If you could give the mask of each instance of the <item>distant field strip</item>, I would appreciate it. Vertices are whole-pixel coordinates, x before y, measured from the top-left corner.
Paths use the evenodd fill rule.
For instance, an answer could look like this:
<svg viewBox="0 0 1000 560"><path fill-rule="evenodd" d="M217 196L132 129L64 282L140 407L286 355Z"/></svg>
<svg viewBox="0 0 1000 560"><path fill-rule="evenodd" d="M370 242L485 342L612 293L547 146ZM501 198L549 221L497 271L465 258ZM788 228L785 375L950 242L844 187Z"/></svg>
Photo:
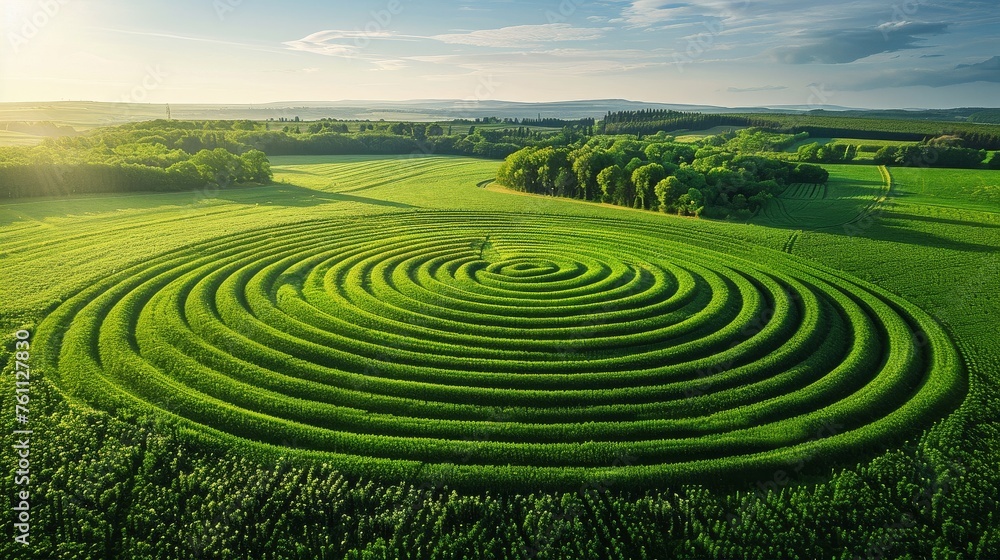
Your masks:
<svg viewBox="0 0 1000 560"><path fill-rule="evenodd" d="M327 219L236 234L165 255L111 275L63 302L38 327L39 369L65 393L104 411L155 411L211 439L319 454L355 475L409 479L447 474L453 485L502 490L523 486L572 488L587 480L614 480L636 487L697 480L707 476L743 477L811 457L834 459L885 445L944 416L964 393L964 375L955 349L941 328L920 309L873 286L762 248L744 259L737 245L719 236L716 253L687 243L684 228L594 218L517 214L433 211L357 219ZM815 436L823 425L840 426L830 438Z"/></svg>
<svg viewBox="0 0 1000 560"><path fill-rule="evenodd" d="M887 169L883 166L876 167L870 166L831 166L840 170L832 173L830 181L826 185L804 184L792 184L778 196L770 200L762 209L756 220L760 223L771 226L811 230L839 227L864 219L880 204L884 202L891 188L891 178ZM873 172L876 168L879 175L876 181Z"/></svg>

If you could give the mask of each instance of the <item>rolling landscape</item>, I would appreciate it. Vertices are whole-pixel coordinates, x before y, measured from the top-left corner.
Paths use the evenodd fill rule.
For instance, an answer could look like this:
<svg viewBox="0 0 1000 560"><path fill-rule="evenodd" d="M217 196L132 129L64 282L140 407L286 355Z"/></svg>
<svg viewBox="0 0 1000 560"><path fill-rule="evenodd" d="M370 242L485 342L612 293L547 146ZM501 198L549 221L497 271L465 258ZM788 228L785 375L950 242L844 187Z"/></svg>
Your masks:
<svg viewBox="0 0 1000 560"><path fill-rule="evenodd" d="M670 2L385 4L337 9L302 0L280 9L225 0L161 7L17 0L5 14L5 74L0 77L0 409L2 558L521 559L984 559L1000 557L1000 338L1000 116L993 13L980 2L848 5ZM77 80L66 59L95 73Z"/></svg>

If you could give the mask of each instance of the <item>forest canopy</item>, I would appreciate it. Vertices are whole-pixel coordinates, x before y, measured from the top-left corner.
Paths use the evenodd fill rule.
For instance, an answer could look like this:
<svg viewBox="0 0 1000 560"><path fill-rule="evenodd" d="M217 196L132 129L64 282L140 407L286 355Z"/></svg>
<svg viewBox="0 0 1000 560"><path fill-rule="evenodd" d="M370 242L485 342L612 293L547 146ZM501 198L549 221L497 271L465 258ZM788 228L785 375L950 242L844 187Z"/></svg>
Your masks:
<svg viewBox="0 0 1000 560"><path fill-rule="evenodd" d="M708 141L701 146L676 142L672 137L661 134L640 140L633 136L596 136L566 147L527 147L509 156L498 172L498 182L519 191L603 202L623 206L695 216L746 219L787 185L795 183L825 183L830 174L819 166L803 163L793 163L754 154L748 147L768 144L767 140L754 130L745 130L721 145L713 146Z"/></svg>
<svg viewBox="0 0 1000 560"><path fill-rule="evenodd" d="M173 149L153 139L131 142L111 143L98 141L88 144L80 142L78 138L66 138L34 147L0 148L0 193L8 198L106 192L157 191L180 191L247 183L268 184L273 177L267 156L259 150L250 149L237 154L223 148L201 149L193 153L180 149Z"/></svg>

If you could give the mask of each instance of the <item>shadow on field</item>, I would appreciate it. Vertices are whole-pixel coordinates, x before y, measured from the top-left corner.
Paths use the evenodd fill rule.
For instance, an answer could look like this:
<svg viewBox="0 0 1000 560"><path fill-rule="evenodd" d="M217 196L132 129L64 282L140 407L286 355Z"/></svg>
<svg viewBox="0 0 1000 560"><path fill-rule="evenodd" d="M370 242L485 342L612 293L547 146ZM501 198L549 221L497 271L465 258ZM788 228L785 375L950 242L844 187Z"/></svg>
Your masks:
<svg viewBox="0 0 1000 560"><path fill-rule="evenodd" d="M951 237L914 229L906 222L912 218L905 215L889 219L884 215L878 218L879 222L871 227L863 230L861 236L874 240L891 242L968 252L993 253L997 252L997 247L993 245L982 244ZM840 228L823 229L823 233L843 235L851 238L851 231ZM966 227L970 224L961 224Z"/></svg>
<svg viewBox="0 0 1000 560"><path fill-rule="evenodd" d="M916 221L934 223L953 226L982 228L995 229L1000 229L1000 224L987 223L979 221L971 221L916 215L892 211L888 211L881 214L882 218L904 221Z"/></svg>
<svg viewBox="0 0 1000 560"><path fill-rule="evenodd" d="M348 202L395 208L417 208L413 205L381 199L358 196L350 194L321 191L286 183L277 183L268 186L250 189L242 189L238 188L220 191L214 198L240 204L267 204L275 206L296 207L308 207L341 202Z"/></svg>
<svg viewBox="0 0 1000 560"><path fill-rule="evenodd" d="M90 217L104 219L111 219L119 216L116 212L127 211L134 217L136 212L150 211L158 213L175 209L179 212L197 208L206 201L218 200L243 205L265 205L277 207L310 207L344 202L394 208L417 208L409 204L348 194L325 192L285 183L278 183L270 185L239 186L213 191L188 191L168 193L148 192L122 193L101 193L52 197L26 198L0 201L0 228L17 223L27 224L31 223L42 224L50 218Z"/></svg>
<svg viewBox="0 0 1000 560"><path fill-rule="evenodd" d="M861 185L866 186L870 186L881 189L884 185L884 182L880 180L868 179L846 178L831 178L826 185L835 187L839 186L846 187Z"/></svg>

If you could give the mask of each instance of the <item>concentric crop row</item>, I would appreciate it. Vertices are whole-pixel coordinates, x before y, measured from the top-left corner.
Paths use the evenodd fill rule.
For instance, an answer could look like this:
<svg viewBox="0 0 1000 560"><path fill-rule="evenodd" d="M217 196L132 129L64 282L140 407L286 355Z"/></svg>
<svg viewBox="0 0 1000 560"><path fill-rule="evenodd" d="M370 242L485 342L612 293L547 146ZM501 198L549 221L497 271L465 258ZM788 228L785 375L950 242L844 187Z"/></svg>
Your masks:
<svg viewBox="0 0 1000 560"><path fill-rule="evenodd" d="M766 469L806 454L840 457L906 434L941 416L963 391L964 383L956 351L941 329L921 310L871 285L771 252L737 247L723 239L691 239L680 229L594 219L534 215L423 212L360 220L318 221L269 229L189 247L113 275L63 303L40 327L49 352L46 372L67 393L102 409L154 412L215 438L245 445L294 447L329 458L351 471L432 472L447 464L457 483L489 488L516 482L559 486L607 474L638 484ZM817 440L816 425L842 425L841 433Z"/></svg>

